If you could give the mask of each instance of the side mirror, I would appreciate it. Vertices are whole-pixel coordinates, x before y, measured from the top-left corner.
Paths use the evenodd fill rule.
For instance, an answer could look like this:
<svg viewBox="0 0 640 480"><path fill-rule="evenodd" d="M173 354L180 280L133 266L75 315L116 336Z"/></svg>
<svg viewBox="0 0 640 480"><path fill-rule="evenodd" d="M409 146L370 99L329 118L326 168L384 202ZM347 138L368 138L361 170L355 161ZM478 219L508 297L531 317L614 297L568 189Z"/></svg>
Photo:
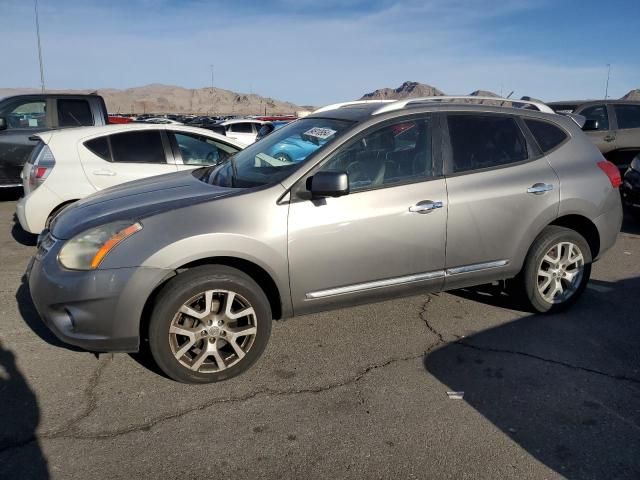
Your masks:
<svg viewBox="0 0 640 480"><path fill-rule="evenodd" d="M349 185L348 174L345 172L337 172L327 171L325 172L319 172L309 179L310 180L310 184L308 188L312 194L312 198L335 197L340 197L349 193Z"/></svg>
<svg viewBox="0 0 640 480"><path fill-rule="evenodd" d="M591 119L587 119L584 124L582 128L583 131L593 131L598 130L599 126L599 122L597 120Z"/></svg>
<svg viewBox="0 0 640 480"><path fill-rule="evenodd" d="M7 129L7 123L5 118L4 117L0 117L0 131Z"/></svg>

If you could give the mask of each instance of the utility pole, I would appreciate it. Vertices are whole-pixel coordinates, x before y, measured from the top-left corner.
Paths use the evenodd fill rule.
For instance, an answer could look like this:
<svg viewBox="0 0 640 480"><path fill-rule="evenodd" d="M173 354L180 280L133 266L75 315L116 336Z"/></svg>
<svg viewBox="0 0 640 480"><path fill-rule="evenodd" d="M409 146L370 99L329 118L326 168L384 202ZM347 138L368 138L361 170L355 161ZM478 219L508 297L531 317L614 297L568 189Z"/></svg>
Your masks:
<svg viewBox="0 0 640 480"><path fill-rule="evenodd" d="M610 75L611 68L611 64L607 64L607 69L608 67L607 73L607 77L605 91L605 100L608 99L608 90Z"/></svg>
<svg viewBox="0 0 640 480"><path fill-rule="evenodd" d="M34 0L35 19L36 25L37 42L40 72L41 86L42 93L46 92L45 91L45 87L44 72L42 54L40 34L39 26L38 5L38 0Z"/></svg>

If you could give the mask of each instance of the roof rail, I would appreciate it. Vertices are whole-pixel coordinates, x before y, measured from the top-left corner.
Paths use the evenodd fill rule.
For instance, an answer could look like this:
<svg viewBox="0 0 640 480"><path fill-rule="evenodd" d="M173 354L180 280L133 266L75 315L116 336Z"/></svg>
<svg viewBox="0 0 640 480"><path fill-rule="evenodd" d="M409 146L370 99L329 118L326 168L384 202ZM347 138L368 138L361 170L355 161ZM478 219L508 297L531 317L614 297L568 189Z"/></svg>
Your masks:
<svg viewBox="0 0 640 480"><path fill-rule="evenodd" d="M507 102L514 104L532 105L542 112L549 113L555 113L549 106L543 103L529 100L521 100L497 97L483 96L432 96L430 97L411 98L393 102L392 104L386 105L374 111L372 115L375 115L401 109L412 103L433 102L445 102L455 100L484 100L502 102Z"/></svg>
<svg viewBox="0 0 640 480"><path fill-rule="evenodd" d="M322 107L314 111L313 114L327 111L341 108L341 107L361 104L380 103L395 103L395 100L360 100L356 101L352 101L332 104Z"/></svg>

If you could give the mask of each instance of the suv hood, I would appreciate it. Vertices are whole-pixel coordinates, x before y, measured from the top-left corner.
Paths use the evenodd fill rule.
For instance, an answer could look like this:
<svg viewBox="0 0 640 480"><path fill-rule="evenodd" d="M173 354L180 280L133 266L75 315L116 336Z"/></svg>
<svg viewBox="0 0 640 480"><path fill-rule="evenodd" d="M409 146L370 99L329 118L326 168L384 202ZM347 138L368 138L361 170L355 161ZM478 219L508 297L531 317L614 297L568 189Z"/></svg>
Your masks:
<svg viewBox="0 0 640 480"><path fill-rule="evenodd" d="M157 176L130 182L103 190L71 205L65 209L56 217L51 226L53 236L60 239L68 239L83 231L96 226L119 220L139 220L160 213L189 205L205 202L221 197L237 194L245 189L220 187L211 185L196 179L190 170Z"/></svg>

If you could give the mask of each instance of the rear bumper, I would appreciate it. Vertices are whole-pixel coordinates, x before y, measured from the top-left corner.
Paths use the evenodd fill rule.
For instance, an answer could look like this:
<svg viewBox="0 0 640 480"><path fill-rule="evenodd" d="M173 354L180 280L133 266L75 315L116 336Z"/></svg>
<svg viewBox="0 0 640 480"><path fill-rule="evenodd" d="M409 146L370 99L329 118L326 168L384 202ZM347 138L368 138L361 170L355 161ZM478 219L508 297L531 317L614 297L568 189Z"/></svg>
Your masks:
<svg viewBox="0 0 640 480"><path fill-rule="evenodd" d="M144 305L155 287L166 277L171 274L171 270L139 267L89 271L72 271L64 269L58 264L57 257L60 245L56 245L42 258L34 257L27 273L31 295L35 306L43 321L61 341L90 351L131 352L138 351L140 322Z"/></svg>
<svg viewBox="0 0 640 480"><path fill-rule="evenodd" d="M618 234L621 229L623 218L623 211L619 193L616 190L615 195L614 205L605 213L601 215L594 220L594 223L599 233L600 239L600 248L598 256L594 260L600 257L615 244Z"/></svg>
<svg viewBox="0 0 640 480"><path fill-rule="evenodd" d="M16 215L21 226L26 231L35 234L39 234L44 230L47 219L53 210L62 203L62 199L54 193L45 185L41 186L27 194L18 201L16 208Z"/></svg>

